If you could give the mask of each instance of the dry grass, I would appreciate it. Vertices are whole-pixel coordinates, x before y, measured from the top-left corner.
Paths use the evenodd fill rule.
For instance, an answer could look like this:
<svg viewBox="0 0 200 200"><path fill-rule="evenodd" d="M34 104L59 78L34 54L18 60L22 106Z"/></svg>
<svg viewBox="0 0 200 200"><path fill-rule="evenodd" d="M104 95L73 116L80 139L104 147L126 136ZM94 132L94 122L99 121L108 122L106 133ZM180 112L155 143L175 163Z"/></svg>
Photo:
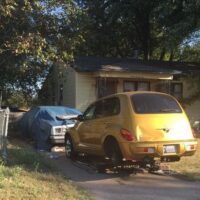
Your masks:
<svg viewBox="0 0 200 200"><path fill-rule="evenodd" d="M170 169L177 172L181 175L183 175L188 178L194 180L200 180L200 139L198 139L198 144L197 151L194 156L188 157L183 157L179 162L171 163L170 165Z"/></svg>
<svg viewBox="0 0 200 200"><path fill-rule="evenodd" d="M42 157L32 150L32 149L24 147L20 147L15 145L9 145L9 151L8 149L9 156L9 160L8 164L4 164L1 160L0 167L0 200L26 200L24 199L33 200L87 200L91 199L87 193L81 189L75 186L68 180L64 177L59 174L49 167L48 164L43 161Z"/></svg>

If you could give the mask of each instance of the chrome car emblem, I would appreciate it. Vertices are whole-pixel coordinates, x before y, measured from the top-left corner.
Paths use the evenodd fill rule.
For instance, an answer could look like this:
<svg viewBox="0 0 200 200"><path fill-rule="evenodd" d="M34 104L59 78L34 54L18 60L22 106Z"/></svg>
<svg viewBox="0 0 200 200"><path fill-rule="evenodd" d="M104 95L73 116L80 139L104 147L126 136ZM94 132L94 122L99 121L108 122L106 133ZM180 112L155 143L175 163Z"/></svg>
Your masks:
<svg viewBox="0 0 200 200"><path fill-rule="evenodd" d="M162 129L158 129L156 130L161 130L167 133L171 130L168 128L160 128Z"/></svg>
<svg viewBox="0 0 200 200"><path fill-rule="evenodd" d="M163 128L163 131L167 133L171 130L168 128Z"/></svg>

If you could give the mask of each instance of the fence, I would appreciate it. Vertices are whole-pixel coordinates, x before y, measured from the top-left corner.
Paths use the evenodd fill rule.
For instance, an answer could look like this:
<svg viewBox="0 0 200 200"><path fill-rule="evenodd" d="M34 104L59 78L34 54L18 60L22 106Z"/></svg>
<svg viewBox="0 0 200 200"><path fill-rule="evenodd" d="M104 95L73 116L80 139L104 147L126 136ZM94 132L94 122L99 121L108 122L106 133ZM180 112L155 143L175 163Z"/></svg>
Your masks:
<svg viewBox="0 0 200 200"><path fill-rule="evenodd" d="M2 158L6 160L7 158L7 136L8 128L9 116L10 112L9 108L8 108L4 110L0 110L0 151Z"/></svg>

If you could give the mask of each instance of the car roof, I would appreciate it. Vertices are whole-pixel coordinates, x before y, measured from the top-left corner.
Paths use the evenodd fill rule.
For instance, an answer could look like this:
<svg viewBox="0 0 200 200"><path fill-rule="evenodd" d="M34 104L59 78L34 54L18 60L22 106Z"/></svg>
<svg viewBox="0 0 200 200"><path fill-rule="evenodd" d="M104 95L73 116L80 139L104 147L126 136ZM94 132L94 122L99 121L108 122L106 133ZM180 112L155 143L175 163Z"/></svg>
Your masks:
<svg viewBox="0 0 200 200"><path fill-rule="evenodd" d="M103 97L97 100L96 102L106 99L114 97L125 96L131 96L137 94L157 94L171 96L165 93L158 92L152 91L132 91L130 92L125 92L117 93Z"/></svg>

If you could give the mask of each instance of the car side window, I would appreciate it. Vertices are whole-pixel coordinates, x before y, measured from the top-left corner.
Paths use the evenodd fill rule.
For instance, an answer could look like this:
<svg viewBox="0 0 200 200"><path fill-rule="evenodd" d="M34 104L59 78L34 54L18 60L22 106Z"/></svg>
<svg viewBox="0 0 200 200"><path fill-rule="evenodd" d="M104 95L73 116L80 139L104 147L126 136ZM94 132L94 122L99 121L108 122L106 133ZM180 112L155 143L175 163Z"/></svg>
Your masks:
<svg viewBox="0 0 200 200"><path fill-rule="evenodd" d="M90 120L94 118L94 113L96 106L95 105L91 105L85 112L83 115L84 120Z"/></svg>
<svg viewBox="0 0 200 200"><path fill-rule="evenodd" d="M104 116L104 110L103 105L103 101L100 101L96 103L95 114L95 118L100 118Z"/></svg>
<svg viewBox="0 0 200 200"><path fill-rule="evenodd" d="M107 116L111 116L119 114L120 110L120 102L118 98L114 97L115 98L106 99L104 102L104 114L105 118Z"/></svg>
<svg viewBox="0 0 200 200"><path fill-rule="evenodd" d="M88 108L83 115L84 120L90 120L92 119L106 117L115 115L119 114L120 110L120 100L118 98L114 97L114 98L107 99L97 102L89 107Z"/></svg>

